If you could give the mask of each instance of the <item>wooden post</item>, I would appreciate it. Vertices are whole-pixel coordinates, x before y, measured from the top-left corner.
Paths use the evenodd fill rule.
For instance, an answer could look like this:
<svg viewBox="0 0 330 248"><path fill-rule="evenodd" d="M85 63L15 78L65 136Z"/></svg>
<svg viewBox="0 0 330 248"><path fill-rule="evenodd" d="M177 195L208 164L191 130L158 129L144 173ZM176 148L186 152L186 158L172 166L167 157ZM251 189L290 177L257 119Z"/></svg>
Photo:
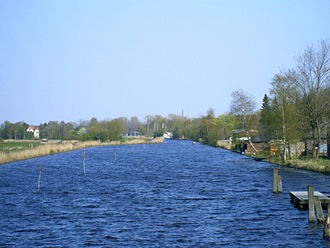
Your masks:
<svg viewBox="0 0 330 248"><path fill-rule="evenodd" d="M39 193L40 189L40 185L42 172L43 170L42 161L40 161L40 166L38 180L37 190Z"/></svg>
<svg viewBox="0 0 330 248"><path fill-rule="evenodd" d="M324 223L325 219L324 218L323 212L320 200L318 196L315 196L314 198L314 202L316 211L317 219L319 223Z"/></svg>
<svg viewBox="0 0 330 248"><path fill-rule="evenodd" d="M330 158L330 128L328 128L327 135L327 157Z"/></svg>
<svg viewBox="0 0 330 248"><path fill-rule="evenodd" d="M84 150L83 161L83 171L85 175L86 173L86 167L85 169L86 165L86 153Z"/></svg>
<svg viewBox="0 0 330 248"><path fill-rule="evenodd" d="M273 193L282 193L283 189L282 181L282 177L279 175L278 174L278 168L274 168L273 171Z"/></svg>
<svg viewBox="0 0 330 248"><path fill-rule="evenodd" d="M325 222L324 227L323 237L326 238L330 238L330 205L328 202L327 209L327 217Z"/></svg>
<svg viewBox="0 0 330 248"><path fill-rule="evenodd" d="M273 171L273 193L277 193L278 191L278 168L274 168Z"/></svg>
<svg viewBox="0 0 330 248"><path fill-rule="evenodd" d="M314 186L312 185L308 185L308 201L309 217L309 223L314 223L315 221L315 212L314 195Z"/></svg>

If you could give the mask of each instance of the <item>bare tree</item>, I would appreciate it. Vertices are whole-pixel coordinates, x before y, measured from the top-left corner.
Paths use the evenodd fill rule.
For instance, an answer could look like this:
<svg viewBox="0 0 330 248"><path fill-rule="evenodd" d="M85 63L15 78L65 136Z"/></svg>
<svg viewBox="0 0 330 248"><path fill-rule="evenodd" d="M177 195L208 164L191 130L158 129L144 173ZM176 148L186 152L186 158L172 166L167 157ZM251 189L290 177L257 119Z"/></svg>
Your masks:
<svg viewBox="0 0 330 248"><path fill-rule="evenodd" d="M329 43L325 41L321 41L316 49L313 45L308 46L304 52L298 57L298 67L297 72L299 77L295 84L296 88L301 100L301 108L304 118L305 123L308 125L313 143L313 157L319 157L319 152L321 140L321 132L322 128L325 128L327 115L327 111L330 107L329 102L328 90L330 83L330 48Z"/></svg>
<svg viewBox="0 0 330 248"><path fill-rule="evenodd" d="M253 97L247 94L241 89L239 89L241 90L233 91L231 95L232 99L230 109L231 113L235 115L240 117L241 119L242 126L245 131L248 138L249 142L256 153L257 151L252 142L249 133L251 115L255 113L256 105L256 104Z"/></svg>
<svg viewBox="0 0 330 248"><path fill-rule="evenodd" d="M270 91L274 99L273 107L277 110L275 113L278 112L278 116L275 126L276 127L278 123L279 134L280 132L283 145L282 156L283 162L286 162L287 156L287 151L290 150L290 141L292 137L295 132L297 120L296 111L296 93L294 87L295 82L297 77L294 71L290 70L286 72L282 72L275 75L271 83L272 87Z"/></svg>

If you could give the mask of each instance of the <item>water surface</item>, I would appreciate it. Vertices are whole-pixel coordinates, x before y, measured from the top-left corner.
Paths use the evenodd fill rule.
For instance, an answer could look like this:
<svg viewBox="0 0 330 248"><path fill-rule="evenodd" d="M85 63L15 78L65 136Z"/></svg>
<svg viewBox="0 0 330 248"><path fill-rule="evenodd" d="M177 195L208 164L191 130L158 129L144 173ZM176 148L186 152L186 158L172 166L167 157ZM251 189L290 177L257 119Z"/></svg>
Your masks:
<svg viewBox="0 0 330 248"><path fill-rule="evenodd" d="M167 141L161 144L96 147L6 164L0 166L0 192L1 196L0 213L0 247L295 247L327 247L330 243L322 239L322 225L308 223L307 211L298 211L290 202L288 191L306 190L307 184L315 184L315 189L325 193L330 191L329 185L330 177L322 174L280 167L279 172L283 179L284 193L279 195L272 194L272 169L275 165L262 162L256 162L249 158L232 152L199 144L193 145L188 141ZM44 171L41 177L40 193L37 189L40 160L43 162ZM86 175L83 174L83 151L86 151Z"/></svg>

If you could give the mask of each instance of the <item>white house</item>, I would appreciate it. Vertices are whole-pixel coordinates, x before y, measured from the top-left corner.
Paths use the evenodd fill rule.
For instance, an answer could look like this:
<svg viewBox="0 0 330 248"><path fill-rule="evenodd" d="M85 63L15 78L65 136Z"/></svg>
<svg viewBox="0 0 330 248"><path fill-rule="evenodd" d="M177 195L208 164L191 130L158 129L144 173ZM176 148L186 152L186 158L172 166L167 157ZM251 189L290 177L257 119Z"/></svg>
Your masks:
<svg viewBox="0 0 330 248"><path fill-rule="evenodd" d="M165 132L163 135L164 138L168 139L172 139L173 135L171 132Z"/></svg>
<svg viewBox="0 0 330 248"><path fill-rule="evenodd" d="M34 138L39 138L39 127L35 126L29 126L27 130L25 131L29 132L33 132Z"/></svg>

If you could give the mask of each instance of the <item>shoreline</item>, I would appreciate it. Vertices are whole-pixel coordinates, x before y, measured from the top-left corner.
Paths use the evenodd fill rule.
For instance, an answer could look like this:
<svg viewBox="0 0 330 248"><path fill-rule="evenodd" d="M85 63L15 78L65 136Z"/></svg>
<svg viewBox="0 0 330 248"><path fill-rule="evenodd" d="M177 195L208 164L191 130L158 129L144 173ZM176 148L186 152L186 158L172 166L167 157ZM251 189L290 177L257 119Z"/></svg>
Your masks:
<svg viewBox="0 0 330 248"><path fill-rule="evenodd" d="M280 165L286 167L291 168L304 170L311 171L328 175L330 175L330 159L324 158L315 159L311 158L308 158L304 159L288 159L286 163L279 162L275 162L276 163L274 164ZM269 162L267 159L263 161ZM327 163L329 164L327 166L326 162ZM270 162L271 163L275 163L274 162Z"/></svg>
<svg viewBox="0 0 330 248"><path fill-rule="evenodd" d="M250 157L257 161L261 162L265 162L289 168L311 171L328 175L330 175L330 159L321 157L322 158L315 159L317 158L311 158L297 159L299 158L291 159L287 159L286 163L284 163L280 160L272 158L273 159L267 158L259 158L251 154L242 154Z"/></svg>
<svg viewBox="0 0 330 248"><path fill-rule="evenodd" d="M256 155L245 153L246 154L238 153L252 158L257 161L270 163L272 164L290 168L305 170L330 175L330 159L325 157L317 158L319 159L311 158L307 158L301 159L297 158L293 159L287 159L286 163L284 163L280 160L275 158L267 157L259 157ZM232 152L237 153L237 152L227 148L218 146L214 146L216 147L224 149Z"/></svg>
<svg viewBox="0 0 330 248"><path fill-rule="evenodd" d="M96 141L76 141L78 140L70 141L62 141L64 142L59 144L53 143L46 143L31 149L27 149L19 151L7 152L0 152L0 164L4 164L17 161L25 160L33 158L41 157L61 153L82 149L93 147L102 146L125 145L147 144L164 143L164 137L157 137L152 139L135 139L127 140L123 142L119 141L102 142Z"/></svg>

